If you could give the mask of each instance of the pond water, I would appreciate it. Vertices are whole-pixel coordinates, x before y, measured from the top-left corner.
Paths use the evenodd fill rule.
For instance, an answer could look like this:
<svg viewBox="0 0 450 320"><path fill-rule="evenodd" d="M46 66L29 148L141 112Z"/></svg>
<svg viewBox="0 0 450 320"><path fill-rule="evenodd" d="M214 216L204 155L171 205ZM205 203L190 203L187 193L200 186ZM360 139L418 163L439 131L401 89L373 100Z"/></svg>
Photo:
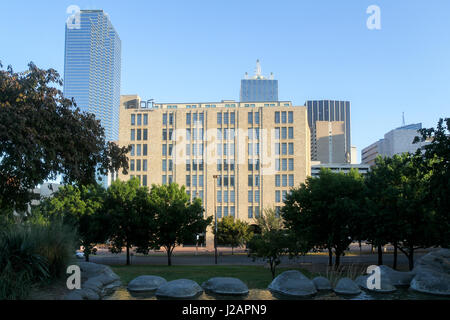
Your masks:
<svg viewBox="0 0 450 320"><path fill-rule="evenodd" d="M337 295L332 292L324 293L320 293L307 300L450 300L450 297L446 297L424 294L413 291L408 288L400 288L394 293L372 293L364 291L360 294L355 296L347 296ZM215 295L207 293L203 293L196 298L199 300L297 300L290 297L274 294L268 290L262 289L250 289L248 295L244 296L231 296ZM121 286L113 294L105 298L107 300L159 300L153 293L140 294L130 293L125 286Z"/></svg>

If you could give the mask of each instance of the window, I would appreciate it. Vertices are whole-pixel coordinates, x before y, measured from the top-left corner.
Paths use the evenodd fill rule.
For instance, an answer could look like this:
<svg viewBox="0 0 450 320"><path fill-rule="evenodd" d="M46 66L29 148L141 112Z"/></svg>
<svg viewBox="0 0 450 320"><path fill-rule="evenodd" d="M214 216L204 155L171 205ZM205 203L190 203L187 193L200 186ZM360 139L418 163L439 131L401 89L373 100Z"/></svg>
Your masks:
<svg viewBox="0 0 450 320"><path fill-rule="evenodd" d="M143 129L143 140L146 141L148 140L148 129Z"/></svg>
<svg viewBox="0 0 450 320"><path fill-rule="evenodd" d="M294 145L293 143L289 143L289 155L294 155Z"/></svg>
<svg viewBox="0 0 450 320"><path fill-rule="evenodd" d="M147 186L147 175L143 175L142 178L142 184L143 186Z"/></svg>
<svg viewBox="0 0 450 320"><path fill-rule="evenodd" d="M216 150L218 156L222 156L222 150L223 152L222 148L222 144L217 144L216 149Z"/></svg>
<svg viewBox="0 0 450 320"><path fill-rule="evenodd" d="M289 139L293 139L294 138L294 134L293 127L289 127L288 130L288 135Z"/></svg>
<svg viewBox="0 0 450 320"><path fill-rule="evenodd" d="M275 143L275 155L280 155L280 143Z"/></svg>
<svg viewBox="0 0 450 320"><path fill-rule="evenodd" d="M287 171L287 159L282 159L282 171Z"/></svg>
<svg viewBox="0 0 450 320"><path fill-rule="evenodd" d="M230 216L234 217L235 215L235 208L236 207L232 206L230 208Z"/></svg>
<svg viewBox="0 0 450 320"><path fill-rule="evenodd" d="M254 184L257 188L260 184L260 176L255 176L254 179Z"/></svg>
<svg viewBox="0 0 450 320"><path fill-rule="evenodd" d="M173 125L173 115L171 112L169 115L169 125Z"/></svg>
<svg viewBox="0 0 450 320"><path fill-rule="evenodd" d="M168 160L168 170L171 171L173 170L173 160Z"/></svg>
<svg viewBox="0 0 450 320"><path fill-rule="evenodd" d="M171 143L168 148L168 155L171 156L172 156L173 149L173 145Z"/></svg>
<svg viewBox="0 0 450 320"><path fill-rule="evenodd" d="M162 160L162 171L167 171L167 160Z"/></svg>
<svg viewBox="0 0 450 320"><path fill-rule="evenodd" d="M275 123L280 123L280 112L275 112Z"/></svg>
<svg viewBox="0 0 450 320"><path fill-rule="evenodd" d="M204 160L198 160L198 167L199 165L198 169L199 171L203 171L204 170L203 161ZM202 147L203 149L203 145L202 143Z"/></svg>
<svg viewBox="0 0 450 320"><path fill-rule="evenodd" d="M228 203L228 191L224 191L223 194L223 201L224 203Z"/></svg>
<svg viewBox="0 0 450 320"><path fill-rule="evenodd" d="M282 123L286 123L287 121L286 115L287 116L285 111L284 111L282 112L281 113L281 121Z"/></svg>
<svg viewBox="0 0 450 320"><path fill-rule="evenodd" d="M218 206L216 209L217 215L218 218L222 218L222 207Z"/></svg>
<svg viewBox="0 0 450 320"><path fill-rule="evenodd" d="M293 113L294 112L290 111L288 113L288 123L293 123Z"/></svg>
<svg viewBox="0 0 450 320"><path fill-rule="evenodd" d="M231 203L235 203L235 192L236 191L232 190L230 192L230 199L229 199Z"/></svg>
<svg viewBox="0 0 450 320"><path fill-rule="evenodd" d="M289 175L289 186L292 187L294 186L294 175L290 174L292 175Z"/></svg>
<svg viewBox="0 0 450 320"><path fill-rule="evenodd" d="M252 143L248 143L248 155L253 155L253 145Z"/></svg>
<svg viewBox="0 0 450 320"><path fill-rule="evenodd" d="M228 215L228 207L224 207L223 210L224 217L227 217Z"/></svg>
<svg viewBox="0 0 450 320"><path fill-rule="evenodd" d="M275 159L275 169L276 171L280 171L280 159Z"/></svg>
<svg viewBox="0 0 450 320"><path fill-rule="evenodd" d="M224 124L228 124L229 122L229 113L226 113L226 111L223 115L223 122Z"/></svg>
<svg viewBox="0 0 450 320"><path fill-rule="evenodd" d="M186 144L186 155L189 156L190 156L191 152L190 151L191 145L190 144Z"/></svg>
<svg viewBox="0 0 450 320"><path fill-rule="evenodd" d="M139 159L137 160L136 161L136 171L141 171L141 160Z"/></svg>
<svg viewBox="0 0 450 320"><path fill-rule="evenodd" d="M131 160L130 161L130 171L135 171L135 160L133 159Z"/></svg>
<svg viewBox="0 0 450 320"><path fill-rule="evenodd" d="M235 114L236 113L232 112L230 114L230 124L235 124Z"/></svg>
<svg viewBox="0 0 450 320"><path fill-rule="evenodd" d="M235 185L235 179L234 175L230 175L229 180L230 178L230 187L234 187Z"/></svg>
<svg viewBox="0 0 450 320"><path fill-rule="evenodd" d="M191 183L190 179L190 175L186 175L186 182L185 183L186 187L190 187Z"/></svg>
<svg viewBox="0 0 450 320"><path fill-rule="evenodd" d="M137 145L136 146L136 154L137 156L141 156L141 145L139 144Z"/></svg>
<svg viewBox="0 0 450 320"><path fill-rule="evenodd" d="M145 158L143 161L143 169L142 167L143 171L147 171L148 170L147 167L147 161Z"/></svg>
<svg viewBox="0 0 450 320"><path fill-rule="evenodd" d="M141 129L137 129L136 132L136 140L140 141L141 139Z"/></svg>
<svg viewBox="0 0 450 320"><path fill-rule="evenodd" d="M253 218L253 207L248 207L248 218L251 218L249 219Z"/></svg>
<svg viewBox="0 0 450 320"><path fill-rule="evenodd" d="M217 187L221 187L222 183L222 178L223 177L219 176L217 178Z"/></svg>
<svg viewBox="0 0 450 320"><path fill-rule="evenodd" d="M131 129L131 133L130 140L133 141L135 140L135 129Z"/></svg>
<svg viewBox="0 0 450 320"><path fill-rule="evenodd" d="M142 125L142 114L137 114L137 125Z"/></svg>
<svg viewBox="0 0 450 320"><path fill-rule="evenodd" d="M228 186L228 183L229 179L227 175L226 175L224 176L223 177L223 186Z"/></svg>
<svg viewBox="0 0 450 320"><path fill-rule="evenodd" d="M283 174L285 175L282 175L282 186L285 187L287 186L287 175Z"/></svg>
<svg viewBox="0 0 450 320"><path fill-rule="evenodd" d="M192 175L192 185L193 187L197 187L197 175Z"/></svg>
<svg viewBox="0 0 450 320"><path fill-rule="evenodd" d="M276 175L275 178L275 187L280 187L280 175Z"/></svg>
<svg viewBox="0 0 450 320"><path fill-rule="evenodd" d="M286 200L287 192L285 189L283 192L282 190L282 200L285 201Z"/></svg>
<svg viewBox="0 0 450 320"><path fill-rule="evenodd" d="M280 191L276 190L278 191L275 191L275 202L281 202L281 195Z"/></svg>
<svg viewBox="0 0 450 320"><path fill-rule="evenodd" d="M248 124L253 124L253 114L252 112L248 112Z"/></svg>
<svg viewBox="0 0 450 320"><path fill-rule="evenodd" d="M287 155L287 145L286 143L282 143L282 155Z"/></svg>
<svg viewBox="0 0 450 320"><path fill-rule="evenodd" d="M191 114L190 113L186 113L186 125L190 125L191 123Z"/></svg>
<svg viewBox="0 0 450 320"><path fill-rule="evenodd" d="M131 114L131 125L135 125L135 114Z"/></svg>
<svg viewBox="0 0 450 320"><path fill-rule="evenodd" d="M186 129L186 140L189 141L191 140L191 129Z"/></svg>
<svg viewBox="0 0 450 320"><path fill-rule="evenodd" d="M135 154L135 146L133 143L131 146L130 156L134 156Z"/></svg>
<svg viewBox="0 0 450 320"><path fill-rule="evenodd" d="M167 125L167 115L165 112L162 116L162 121L163 125Z"/></svg>
<svg viewBox="0 0 450 320"><path fill-rule="evenodd" d="M294 159L289 159L289 171L293 171L294 169Z"/></svg>
<svg viewBox="0 0 450 320"><path fill-rule="evenodd" d="M195 156L197 155L197 144L192 144L192 155Z"/></svg>
<svg viewBox="0 0 450 320"><path fill-rule="evenodd" d="M164 175L162 177L162 183L163 185L167 184L167 177L168 176Z"/></svg>
<svg viewBox="0 0 450 320"><path fill-rule="evenodd" d="M197 162L194 158L192 165L192 169L193 171L197 171Z"/></svg>
<svg viewBox="0 0 450 320"><path fill-rule="evenodd" d="M248 138L249 140L253 140L253 129L252 128L248 128Z"/></svg>
<svg viewBox="0 0 450 320"><path fill-rule="evenodd" d="M203 187L204 186L203 175L199 175L199 187Z"/></svg>
<svg viewBox="0 0 450 320"><path fill-rule="evenodd" d="M282 135L282 139L287 139L287 129L288 128L285 127L281 128L282 132L281 130Z"/></svg>
<svg viewBox="0 0 450 320"><path fill-rule="evenodd" d="M253 171L253 161L254 160L250 159L248 161L248 171Z"/></svg>
<svg viewBox="0 0 450 320"><path fill-rule="evenodd" d="M254 210L254 212L255 218L259 218L260 212L259 207L255 207Z"/></svg>
<svg viewBox="0 0 450 320"><path fill-rule="evenodd" d="M259 190L257 190L254 192L255 196L255 202L258 203L259 203L260 199L260 194Z"/></svg>
<svg viewBox="0 0 450 320"><path fill-rule="evenodd" d="M162 146L162 154L163 156L167 156L167 146L168 145L164 144Z"/></svg>
<svg viewBox="0 0 450 320"><path fill-rule="evenodd" d="M254 119L255 117L254 121L255 119L255 124L259 124L259 112L255 112Z"/></svg>
<svg viewBox="0 0 450 320"><path fill-rule="evenodd" d="M275 139L278 140L280 139L280 128L278 127L276 128L275 129Z"/></svg>
<svg viewBox="0 0 450 320"><path fill-rule="evenodd" d="M217 191L217 202L220 203L222 202L222 191L218 190L220 191Z"/></svg>
<svg viewBox="0 0 450 320"><path fill-rule="evenodd" d="M221 141L223 139L222 134L222 130L223 129L219 128L217 130L217 140Z"/></svg>
<svg viewBox="0 0 450 320"><path fill-rule="evenodd" d="M251 186L249 187L253 186L253 177L254 176L250 175L248 177L248 186Z"/></svg>
<svg viewBox="0 0 450 320"><path fill-rule="evenodd" d="M167 131L168 130L164 129L162 131L162 140L166 141L167 139Z"/></svg>
<svg viewBox="0 0 450 320"><path fill-rule="evenodd" d="M147 144L143 144L143 156L147 156Z"/></svg>
<svg viewBox="0 0 450 320"><path fill-rule="evenodd" d="M217 171L221 171L222 169L222 160L221 159L217 159Z"/></svg>
<svg viewBox="0 0 450 320"><path fill-rule="evenodd" d="M143 117L143 123L144 125L148 125L148 114L144 114Z"/></svg>
<svg viewBox="0 0 450 320"><path fill-rule="evenodd" d="M222 122L222 113L218 112L220 113L217 113L217 124L220 124L221 126Z"/></svg>
<svg viewBox="0 0 450 320"><path fill-rule="evenodd" d="M248 191L248 202L251 203L253 202L253 191L249 190L251 191Z"/></svg>

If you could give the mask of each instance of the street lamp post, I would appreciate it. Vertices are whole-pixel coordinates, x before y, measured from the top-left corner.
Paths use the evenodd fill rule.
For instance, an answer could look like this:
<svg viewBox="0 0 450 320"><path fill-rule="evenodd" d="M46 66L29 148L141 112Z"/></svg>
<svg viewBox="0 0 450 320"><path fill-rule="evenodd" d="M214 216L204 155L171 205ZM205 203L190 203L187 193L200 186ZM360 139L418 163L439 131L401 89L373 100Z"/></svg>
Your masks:
<svg viewBox="0 0 450 320"><path fill-rule="evenodd" d="M217 264L217 229L218 231L217 223L217 219L216 202L216 198L217 194L216 190L217 182L218 175L213 175L214 183L214 209L215 225L214 240L215 258L215 264Z"/></svg>

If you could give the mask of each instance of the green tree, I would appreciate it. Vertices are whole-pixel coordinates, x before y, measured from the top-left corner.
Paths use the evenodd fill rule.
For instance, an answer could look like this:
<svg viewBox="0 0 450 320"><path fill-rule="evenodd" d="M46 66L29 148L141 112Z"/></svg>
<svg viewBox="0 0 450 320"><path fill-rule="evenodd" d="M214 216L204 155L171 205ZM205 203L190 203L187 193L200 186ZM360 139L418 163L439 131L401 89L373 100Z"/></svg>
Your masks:
<svg viewBox="0 0 450 320"><path fill-rule="evenodd" d="M155 229L154 234L147 244L147 248L158 248L162 247L167 251L168 265L172 265L171 259L174 248L178 245L188 242L194 242L196 235L206 231L207 226L211 224L212 217L204 218L204 210L200 199L197 198L191 203L184 186L180 187L175 182L168 185L152 185L150 192L151 209L154 216L154 223Z"/></svg>
<svg viewBox="0 0 450 320"><path fill-rule="evenodd" d="M103 212L103 204L106 194L106 190L99 184L94 185L84 186L79 187L68 185L59 188L53 197L42 200L41 204L33 210L33 215L41 215L51 220L60 220L65 224L72 227L76 230L80 246L84 247L85 260L89 262L89 256L96 253L95 244L106 242L107 238L107 229L105 227L109 221Z"/></svg>
<svg viewBox="0 0 450 320"><path fill-rule="evenodd" d="M424 157L428 161L429 169L432 173L429 179L428 200L431 204L431 208L436 212L437 230L440 235L438 241L438 245L446 248L450 247L450 118L447 118L439 120L436 128L420 129L420 137L415 138L414 142L425 141L431 142L424 147Z"/></svg>
<svg viewBox="0 0 450 320"><path fill-rule="evenodd" d="M224 245L230 245L232 249L232 253L233 255L234 247L243 246L247 240L248 241L250 237L249 227L248 223L242 221L235 218L231 216L223 217L219 223L218 221L218 228L217 239L219 244Z"/></svg>
<svg viewBox="0 0 450 320"><path fill-rule="evenodd" d="M53 180L62 175L64 183L86 185L95 183L96 174L105 174L109 171L117 171L123 168L123 172L127 174L128 164L127 154L131 147L120 147L111 142L106 143L104 130L93 114L80 112L73 100L66 99L57 87L63 85L60 76L54 69L42 70L30 62L27 72L15 73L10 65L5 71L0 62L0 207L25 211L30 198L30 190L47 180Z"/></svg>
<svg viewBox="0 0 450 320"><path fill-rule="evenodd" d="M362 215L362 206L365 190L362 176L355 170L351 170L348 174L332 172L328 169L321 169L318 178L307 178L306 182L298 188L292 190L287 196L282 212L286 227L290 229L297 238L297 242L302 244L305 249L310 247L325 248L329 251L329 264L331 267L333 250L335 254L335 267L338 268L340 264L340 258L353 240L359 233Z"/></svg>
<svg viewBox="0 0 450 320"><path fill-rule="evenodd" d="M114 253L118 253L122 252L122 248L126 247L126 264L130 266L130 249L134 246L141 246L143 242L147 239L152 232L153 228L152 221L153 213L147 187L141 187L138 179L134 178L128 181L123 181L117 180L113 182L107 191L103 207L106 217L109 222L106 228L109 236L110 246L110 251Z"/></svg>

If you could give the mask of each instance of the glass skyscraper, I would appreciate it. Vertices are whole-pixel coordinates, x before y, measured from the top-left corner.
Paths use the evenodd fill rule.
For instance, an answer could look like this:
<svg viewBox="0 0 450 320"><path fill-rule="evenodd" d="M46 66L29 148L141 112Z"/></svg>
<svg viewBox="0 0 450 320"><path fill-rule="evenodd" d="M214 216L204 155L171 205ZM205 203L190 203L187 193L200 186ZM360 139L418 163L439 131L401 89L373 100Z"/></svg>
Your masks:
<svg viewBox="0 0 450 320"><path fill-rule="evenodd" d="M93 113L105 129L106 141L118 141L121 70L121 41L118 34L115 30L108 17L102 10L80 10L79 15L79 21L70 22L66 23L65 38L64 94L68 98L74 98L77 105L82 111Z"/></svg>
<svg viewBox="0 0 450 320"><path fill-rule="evenodd" d="M240 102L269 102L278 101L278 80L270 79L265 78L261 74L261 69L260 64L258 59L255 71L255 75L249 80L246 72L246 79L241 79ZM271 78L274 76L271 73Z"/></svg>

